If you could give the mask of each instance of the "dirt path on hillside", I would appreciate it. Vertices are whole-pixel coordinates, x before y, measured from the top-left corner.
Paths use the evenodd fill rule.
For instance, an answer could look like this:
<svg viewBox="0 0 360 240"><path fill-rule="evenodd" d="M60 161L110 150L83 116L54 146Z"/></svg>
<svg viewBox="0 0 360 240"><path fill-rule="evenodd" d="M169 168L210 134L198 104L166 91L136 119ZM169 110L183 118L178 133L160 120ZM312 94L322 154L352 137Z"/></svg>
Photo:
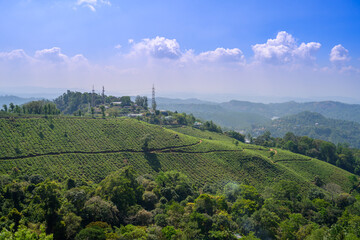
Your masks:
<svg viewBox="0 0 360 240"><path fill-rule="evenodd" d="M277 150L270 148L270 151L274 151L275 155L278 153Z"/></svg>
<svg viewBox="0 0 360 240"><path fill-rule="evenodd" d="M80 151L58 152L53 152L41 154L32 154L23 156L11 157L6 157L0 158L0 161L15 160L20 159L24 159L43 156L53 156L69 154L99 154L120 153L146 153L146 152L142 150L125 149L123 150L101 151ZM178 146L174 146L162 148L154 149L149 149L148 153L186 153L195 154L202 153L223 152L239 152L242 150L219 150L197 151L190 151L180 149L183 148L197 145L202 143L202 139L201 141L191 144Z"/></svg>

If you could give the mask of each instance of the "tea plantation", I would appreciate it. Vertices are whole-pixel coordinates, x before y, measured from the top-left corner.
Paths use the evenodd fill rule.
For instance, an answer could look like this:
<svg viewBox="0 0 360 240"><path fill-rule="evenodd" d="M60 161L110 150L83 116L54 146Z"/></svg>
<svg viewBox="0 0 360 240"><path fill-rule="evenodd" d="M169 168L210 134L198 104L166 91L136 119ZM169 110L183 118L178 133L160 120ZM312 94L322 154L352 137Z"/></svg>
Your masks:
<svg viewBox="0 0 360 240"><path fill-rule="evenodd" d="M297 182L304 187L310 186L314 180L315 176L320 177L325 183L336 183L345 191L350 191L351 185L348 178L351 174L334 166L318 160L283 150L268 148L236 142L223 134L204 131L189 127L181 127L169 129L149 124L133 119L120 118L114 119L98 119L62 117L50 118L0 118L0 174L14 174L20 176L29 176L36 174L61 181L70 177L76 180L99 182L111 173L127 165L132 165L136 171L142 174L150 173L154 175L162 171L176 170L186 174L194 186L201 187L205 184L212 185L218 188L229 182L235 182L253 185L261 190L282 179L292 180ZM269 153L275 151L274 156Z"/></svg>

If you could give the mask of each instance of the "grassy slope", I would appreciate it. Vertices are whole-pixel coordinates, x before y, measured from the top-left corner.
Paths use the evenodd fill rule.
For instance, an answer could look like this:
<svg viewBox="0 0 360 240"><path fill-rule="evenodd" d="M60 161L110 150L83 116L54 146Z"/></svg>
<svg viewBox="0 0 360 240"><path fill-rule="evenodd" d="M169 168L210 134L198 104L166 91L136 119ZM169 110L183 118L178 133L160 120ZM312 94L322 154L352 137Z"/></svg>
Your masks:
<svg viewBox="0 0 360 240"><path fill-rule="evenodd" d="M166 130L161 127L130 119L87 119L65 118L44 119L44 118L34 119L36 118L26 119L17 118L13 120L4 119L0 119L0 129L1 133L0 150L0 158L25 156L31 154L41 154L78 151L87 152L114 151L128 150L141 151L141 147L143 143L143 139L148 133L157 137L151 142L150 140L149 148L164 148L172 146L180 146L198 143L198 139L184 135L178 136L176 132Z"/></svg>
<svg viewBox="0 0 360 240"><path fill-rule="evenodd" d="M244 152L256 156L261 156L265 159L269 160L272 164L277 166L280 169L291 175L290 178L295 180L298 179L308 182L313 181L314 177L318 176L326 183L337 183L347 190L351 188L351 184L349 183L348 178L351 174L351 173L322 161L298 154L292 153L288 151L280 149L272 149L276 150L276 154L270 159L270 149L260 146L240 143L238 147L244 149ZM186 127L172 128L171 129L192 136L198 136L207 139L211 138L215 141L220 141L223 143L233 144L233 139L222 134L206 131L202 131L194 128Z"/></svg>
<svg viewBox="0 0 360 240"><path fill-rule="evenodd" d="M22 175L42 174L51 178L62 179L69 177L99 182L109 173L129 164L133 166L140 174L149 173L155 174L160 171L177 170L184 172L194 184L200 186L205 183L213 184L220 186L230 181L241 182L252 184L261 189L280 179L291 179L306 187L318 174L325 182L334 182L342 186L344 190L350 190L347 178L350 174L329 164L285 151L277 150L277 154L271 160L269 149L253 145L240 144L236 146L232 139L220 134L194 129L188 127L182 128L167 129L130 119L85 119L61 118L52 120L46 119L0 119L0 173L12 173L14 168L19 169ZM150 132L153 138L148 146L154 150L146 155L141 149L144 136Z"/></svg>

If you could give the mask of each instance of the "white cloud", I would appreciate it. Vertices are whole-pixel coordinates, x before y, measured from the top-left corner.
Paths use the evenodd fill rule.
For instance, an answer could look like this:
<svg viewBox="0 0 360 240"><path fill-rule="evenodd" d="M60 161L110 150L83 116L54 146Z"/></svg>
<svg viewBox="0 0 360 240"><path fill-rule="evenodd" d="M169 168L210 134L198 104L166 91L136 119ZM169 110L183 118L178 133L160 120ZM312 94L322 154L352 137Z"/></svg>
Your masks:
<svg viewBox="0 0 360 240"><path fill-rule="evenodd" d="M69 59L68 64L69 62L72 66L77 65L75 66L84 65L88 64L88 61L86 57L85 58L82 54L78 54L74 56Z"/></svg>
<svg viewBox="0 0 360 240"><path fill-rule="evenodd" d="M310 42L308 43L301 43L299 47L298 47L293 51L293 55L304 60L315 60L315 58L313 55L321 46L321 44L317 42Z"/></svg>
<svg viewBox="0 0 360 240"><path fill-rule="evenodd" d="M131 44L135 41L132 39L128 39L128 43Z"/></svg>
<svg viewBox="0 0 360 240"><path fill-rule="evenodd" d="M277 35L275 39L268 39L266 43L253 45L252 47L254 54L255 61L260 62L265 62L273 64L281 64L302 61L311 61L316 59L313 55L321 46L321 44L316 42L302 43L298 46L296 41L292 35L284 31L280 31Z"/></svg>
<svg viewBox="0 0 360 240"><path fill-rule="evenodd" d="M45 49L36 51L34 57L37 59L50 62L53 63L64 63L68 61L69 60L67 56L61 53L61 49L57 47L54 47L50 49Z"/></svg>
<svg viewBox="0 0 360 240"><path fill-rule="evenodd" d="M237 48L229 49L221 48L217 48L212 51L201 52L200 54L195 54L193 50L182 51L179 44L176 39L169 39L162 37L158 36L154 38L146 38L139 42L135 43L134 44L132 39L129 39L129 43L133 43L129 56L134 57L139 57L139 59L143 61L144 57L150 57L156 59L167 59L174 60L174 63L182 63L176 66L184 66L184 64L205 63L245 63L245 58L242 51ZM176 59L179 62L175 62Z"/></svg>
<svg viewBox="0 0 360 240"><path fill-rule="evenodd" d="M123 46L119 44L118 44L113 48L118 49L119 49Z"/></svg>
<svg viewBox="0 0 360 240"><path fill-rule="evenodd" d="M164 37L160 37L158 36L156 37L151 39L147 38L138 43L135 43L132 47L132 51L131 49L130 55L134 56L141 55L146 55L159 59L178 59L180 58L182 54L180 50L180 47L176 39L168 39Z"/></svg>
<svg viewBox="0 0 360 240"><path fill-rule="evenodd" d="M63 65L71 67L74 67L86 64L88 64L88 60L81 54L78 54L72 57L70 57L62 53L60 48L54 47L49 49L37 50L33 56L29 56L25 51L21 49L13 50L9 52L0 52L0 60L2 60L8 64L30 64L34 65L35 64L39 64L39 66L43 66L44 64L48 66L52 65L55 66Z"/></svg>
<svg viewBox="0 0 360 240"><path fill-rule="evenodd" d="M209 51L200 53L196 58L196 59L200 61L217 62L236 62L243 63L245 62L245 58L241 50L237 48L229 49L222 48L218 48L213 51Z"/></svg>
<svg viewBox="0 0 360 240"><path fill-rule="evenodd" d="M78 0L76 4L76 5L81 6L87 7L88 8L92 11L95 12L97 7L104 5L111 6L111 5L110 1L104 0Z"/></svg>
<svg viewBox="0 0 360 240"><path fill-rule="evenodd" d="M349 53L349 51L340 44L339 44L335 46L334 46L331 51L330 54L330 61L335 64L342 64L350 60Z"/></svg>
<svg viewBox="0 0 360 240"><path fill-rule="evenodd" d="M22 60L31 58L25 53L26 52L22 49L17 49L9 52L0 52L0 59L5 60L11 61L16 60Z"/></svg>

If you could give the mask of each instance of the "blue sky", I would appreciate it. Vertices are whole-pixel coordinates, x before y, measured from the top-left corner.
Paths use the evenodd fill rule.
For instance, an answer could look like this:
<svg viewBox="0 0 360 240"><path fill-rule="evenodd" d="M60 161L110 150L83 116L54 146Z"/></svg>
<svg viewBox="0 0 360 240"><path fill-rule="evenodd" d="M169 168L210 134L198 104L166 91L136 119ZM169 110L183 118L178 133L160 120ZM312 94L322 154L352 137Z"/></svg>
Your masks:
<svg viewBox="0 0 360 240"><path fill-rule="evenodd" d="M286 97L290 96L307 98L340 96L357 99L360 79L360 1L185 1L148 1L76 0L55 1L15 0L11 1L0 1L0 82L2 89L14 89L23 87L66 88L86 89L104 85L114 93L125 94L147 94L154 82L161 93L179 96L186 92L186 97L212 95Z"/></svg>

